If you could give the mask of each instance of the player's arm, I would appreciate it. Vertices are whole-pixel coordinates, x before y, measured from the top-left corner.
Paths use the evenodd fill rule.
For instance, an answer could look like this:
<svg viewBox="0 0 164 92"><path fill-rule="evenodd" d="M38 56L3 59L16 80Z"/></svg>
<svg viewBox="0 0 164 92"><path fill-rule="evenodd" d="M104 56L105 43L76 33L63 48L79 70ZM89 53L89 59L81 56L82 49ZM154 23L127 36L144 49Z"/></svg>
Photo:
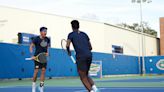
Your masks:
<svg viewBox="0 0 164 92"><path fill-rule="evenodd" d="M48 37L48 42L47 49L46 56L49 56L49 52L50 44L50 39Z"/></svg>
<svg viewBox="0 0 164 92"><path fill-rule="evenodd" d="M29 51L30 49L30 54L34 53L33 52L33 49L36 43L37 43L37 39L35 38L33 38L31 43L30 46Z"/></svg>
<svg viewBox="0 0 164 92"><path fill-rule="evenodd" d="M90 51L91 49L92 51L92 46L90 40L90 39L86 33L86 37L88 41Z"/></svg>
<svg viewBox="0 0 164 92"><path fill-rule="evenodd" d="M69 56L71 56L70 46L71 42L70 38L69 40L68 38L66 46L67 50Z"/></svg>
<svg viewBox="0 0 164 92"><path fill-rule="evenodd" d="M46 57L47 56L49 56L49 54L50 42L47 47Z"/></svg>
<svg viewBox="0 0 164 92"><path fill-rule="evenodd" d="M33 60L34 58L35 60L35 56L32 55L33 51L33 47L35 46L34 43L31 43L30 46L29 51L30 49L30 54Z"/></svg>
<svg viewBox="0 0 164 92"><path fill-rule="evenodd" d="M34 43L31 43L30 45L29 52L30 50L30 54L34 52L33 51Z"/></svg>
<svg viewBox="0 0 164 92"><path fill-rule="evenodd" d="M47 48L46 56L49 56L49 45Z"/></svg>

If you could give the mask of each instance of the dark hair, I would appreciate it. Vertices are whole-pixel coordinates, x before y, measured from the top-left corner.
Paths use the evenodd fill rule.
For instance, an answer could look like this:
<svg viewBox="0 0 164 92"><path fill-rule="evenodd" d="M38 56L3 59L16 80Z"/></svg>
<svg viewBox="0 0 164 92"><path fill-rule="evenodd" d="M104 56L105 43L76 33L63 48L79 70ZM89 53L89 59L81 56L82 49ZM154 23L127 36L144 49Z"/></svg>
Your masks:
<svg viewBox="0 0 164 92"><path fill-rule="evenodd" d="M75 29L79 29L79 24L78 20L74 20L72 21L71 22L72 28Z"/></svg>
<svg viewBox="0 0 164 92"><path fill-rule="evenodd" d="M40 32L44 30L47 30L47 27L41 27L40 30Z"/></svg>

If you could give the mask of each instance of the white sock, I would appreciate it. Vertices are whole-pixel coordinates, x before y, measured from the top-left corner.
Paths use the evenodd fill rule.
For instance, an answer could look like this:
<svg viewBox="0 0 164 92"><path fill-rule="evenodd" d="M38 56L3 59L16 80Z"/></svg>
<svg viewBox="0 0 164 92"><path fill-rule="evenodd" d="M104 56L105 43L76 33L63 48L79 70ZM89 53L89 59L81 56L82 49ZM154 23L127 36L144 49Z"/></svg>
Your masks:
<svg viewBox="0 0 164 92"><path fill-rule="evenodd" d="M32 82L32 86L36 86L36 82Z"/></svg>
<svg viewBox="0 0 164 92"><path fill-rule="evenodd" d="M36 92L36 83L34 81L32 84L32 92Z"/></svg>
<svg viewBox="0 0 164 92"><path fill-rule="evenodd" d="M44 92L44 82L40 82L40 92Z"/></svg>
<svg viewBox="0 0 164 92"><path fill-rule="evenodd" d="M44 92L44 87L43 86L39 88L40 90L40 92Z"/></svg>
<svg viewBox="0 0 164 92"><path fill-rule="evenodd" d="M98 89L95 84L94 86L93 84L92 89L95 91L99 90Z"/></svg>

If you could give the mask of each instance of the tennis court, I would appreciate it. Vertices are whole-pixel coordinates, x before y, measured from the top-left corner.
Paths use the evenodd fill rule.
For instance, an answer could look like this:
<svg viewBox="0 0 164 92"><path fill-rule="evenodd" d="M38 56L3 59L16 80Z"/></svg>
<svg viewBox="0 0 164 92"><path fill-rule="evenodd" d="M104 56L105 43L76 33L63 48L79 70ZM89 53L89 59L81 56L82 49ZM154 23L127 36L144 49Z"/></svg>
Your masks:
<svg viewBox="0 0 164 92"><path fill-rule="evenodd" d="M98 79L100 78L94 78L95 81L101 91L102 92L163 92L164 90L164 76L160 75L161 76L154 75L156 76L117 76L105 78ZM47 79L45 82L45 92L87 92L85 88L82 85L79 79L77 78L54 78L52 79ZM31 92L31 83L30 79L19 80L15 80L11 79L13 80L1 80L0 85L0 92L9 92L13 91L18 92Z"/></svg>
<svg viewBox="0 0 164 92"><path fill-rule="evenodd" d="M70 1L66 0L17 0L13 3L8 0L0 0L0 46L1 55L0 56L0 92L35 92L35 87L37 92L79 92L96 92L100 89L100 92L164 92L164 18L162 12L158 8L163 6L162 4L162 0L124 0L124 2L117 0L94 0L94 2L90 0L74 0ZM93 82L88 76L88 73L93 78Z"/></svg>

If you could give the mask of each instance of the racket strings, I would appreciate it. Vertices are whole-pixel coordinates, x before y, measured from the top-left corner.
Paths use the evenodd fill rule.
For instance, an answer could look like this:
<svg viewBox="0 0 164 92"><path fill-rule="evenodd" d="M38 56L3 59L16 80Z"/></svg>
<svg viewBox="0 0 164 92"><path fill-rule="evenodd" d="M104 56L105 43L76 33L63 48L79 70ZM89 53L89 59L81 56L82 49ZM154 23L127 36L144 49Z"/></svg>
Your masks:
<svg viewBox="0 0 164 92"><path fill-rule="evenodd" d="M38 57L39 62L44 63L46 63L47 62L47 58L45 54L46 53L41 53Z"/></svg>
<svg viewBox="0 0 164 92"><path fill-rule="evenodd" d="M63 50L63 52L68 54L66 46L67 44L67 40L63 39L61 41L61 46ZM76 62L73 56L71 55L70 57L73 63L77 63Z"/></svg>

